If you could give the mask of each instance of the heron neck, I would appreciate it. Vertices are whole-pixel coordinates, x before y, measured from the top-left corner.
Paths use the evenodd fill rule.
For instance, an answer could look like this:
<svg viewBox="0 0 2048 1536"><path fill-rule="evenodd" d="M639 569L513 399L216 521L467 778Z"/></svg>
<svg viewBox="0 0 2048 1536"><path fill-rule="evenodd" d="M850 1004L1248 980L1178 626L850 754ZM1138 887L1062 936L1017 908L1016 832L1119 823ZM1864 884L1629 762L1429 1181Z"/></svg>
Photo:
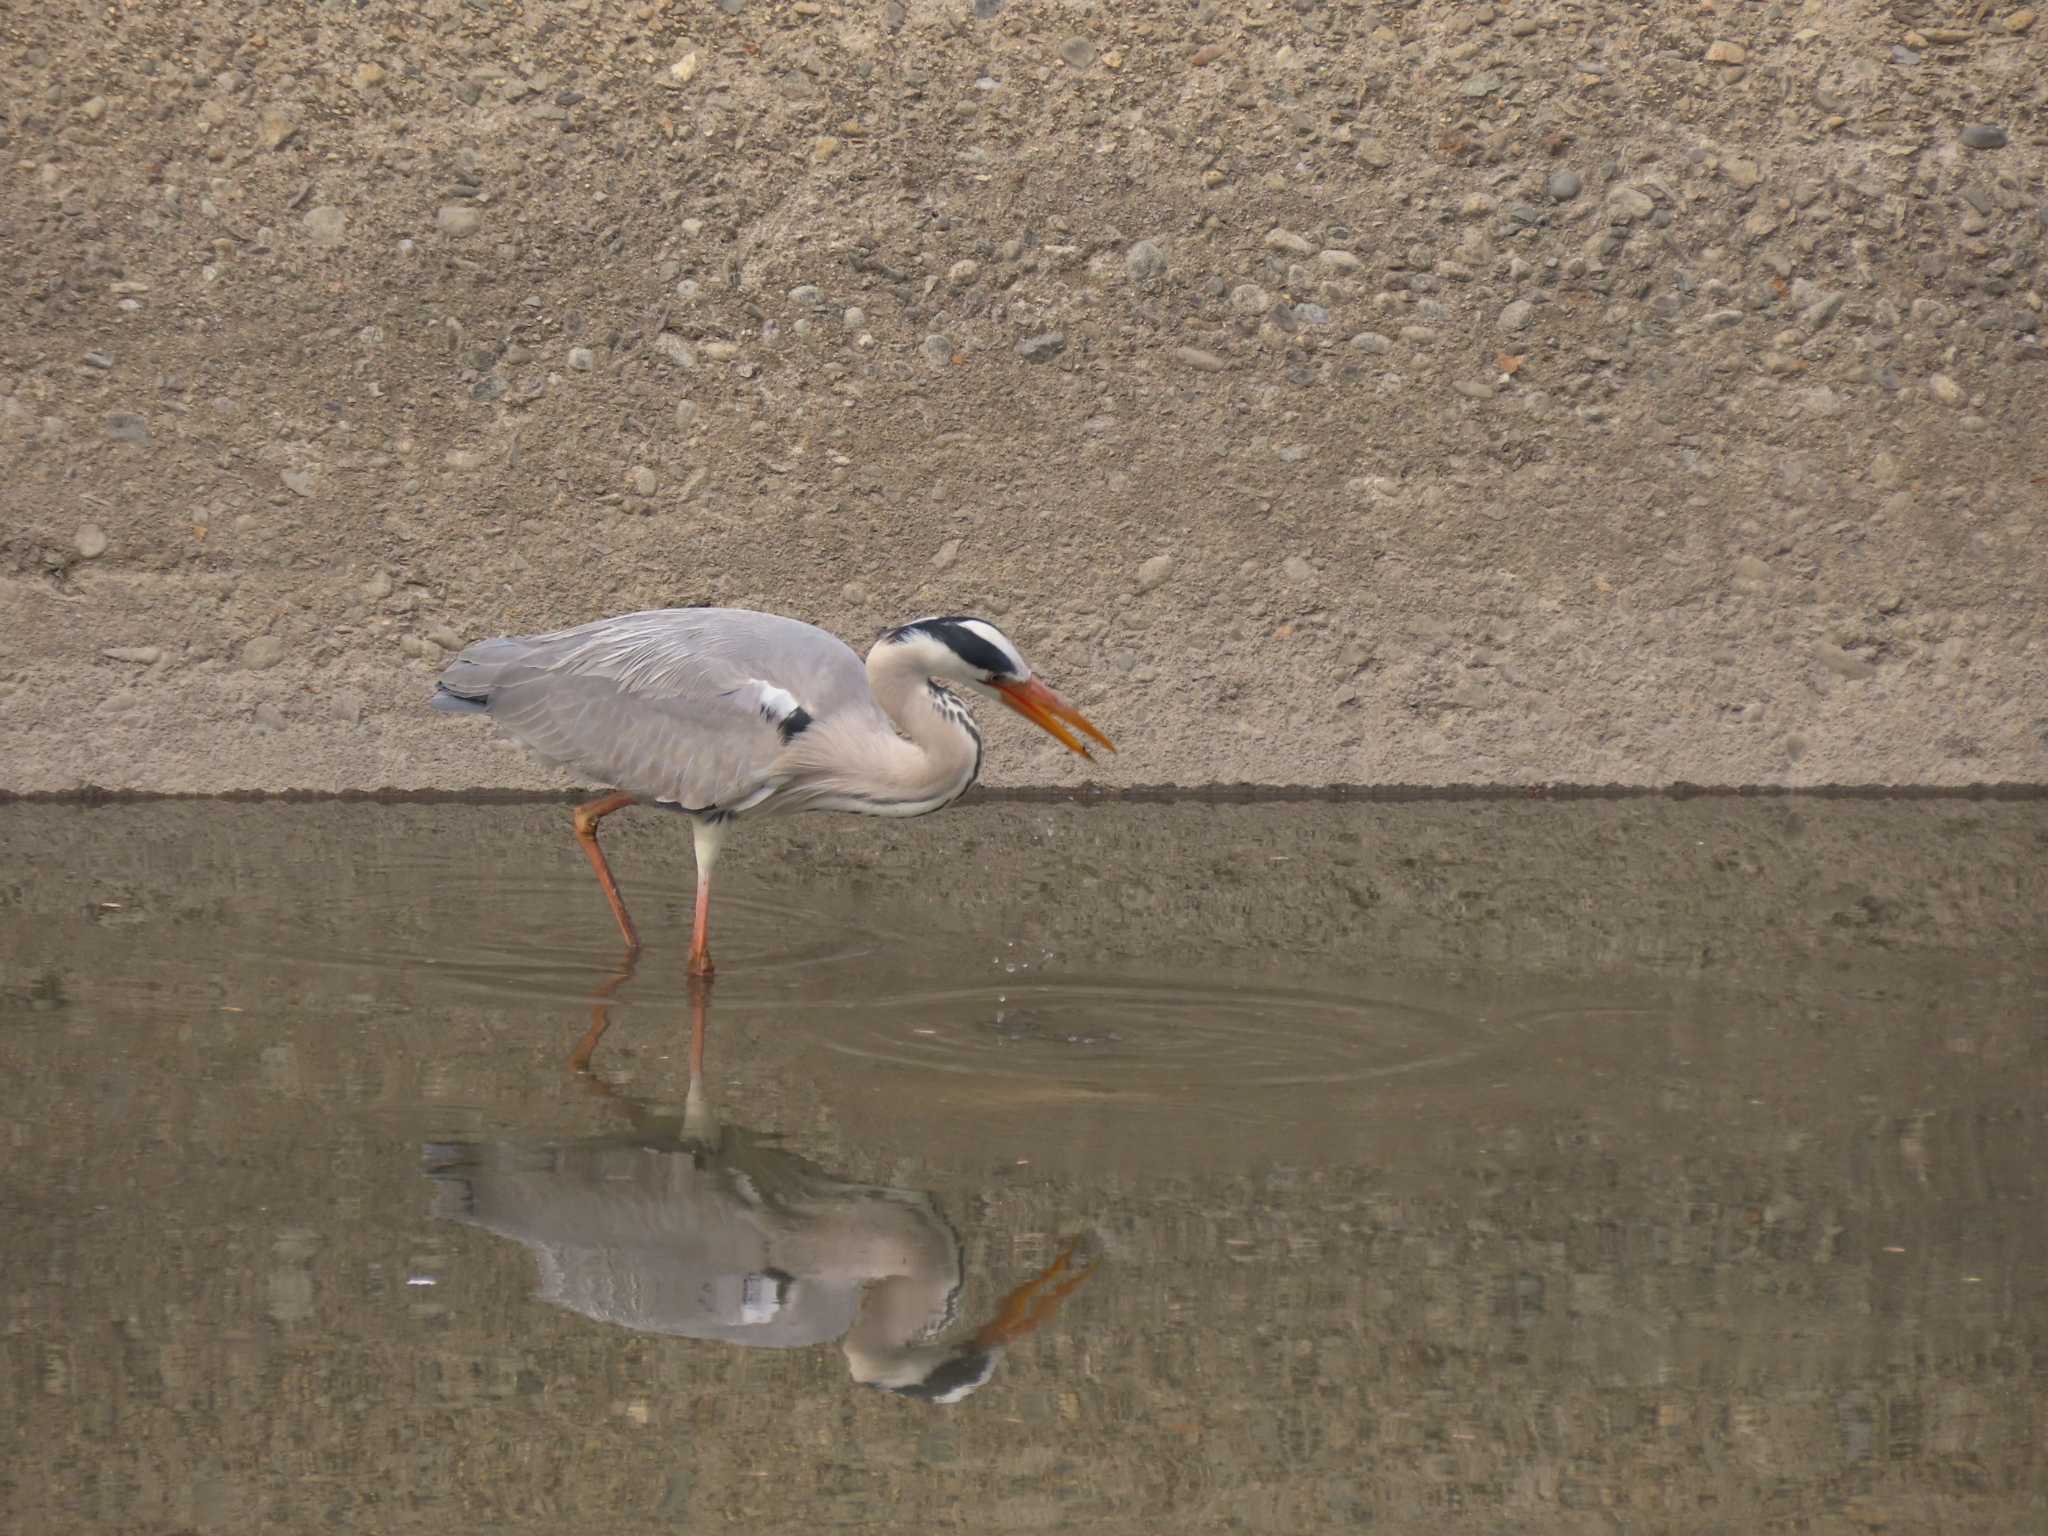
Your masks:
<svg viewBox="0 0 2048 1536"><path fill-rule="evenodd" d="M937 688L902 647L882 646L868 657L867 670L875 701L908 740L919 761L906 767L903 782L893 787L905 800L949 802L973 783L981 768L982 746L980 734L961 700Z"/></svg>
<svg viewBox="0 0 2048 1536"><path fill-rule="evenodd" d="M881 710L908 739L903 762L893 765L891 792L902 801L936 801L934 811L965 792L981 770L981 736L962 701L936 687L903 646L879 645L868 656L868 686Z"/></svg>
<svg viewBox="0 0 2048 1536"><path fill-rule="evenodd" d="M957 1353L957 1346L933 1343L955 1321L963 1277L962 1254L956 1237L926 1196L914 1202L897 1197L887 1203L871 1202L860 1209L854 1228L837 1246L844 1270L864 1281L857 1316L840 1341L854 1379L879 1386L898 1387L916 1384Z"/></svg>

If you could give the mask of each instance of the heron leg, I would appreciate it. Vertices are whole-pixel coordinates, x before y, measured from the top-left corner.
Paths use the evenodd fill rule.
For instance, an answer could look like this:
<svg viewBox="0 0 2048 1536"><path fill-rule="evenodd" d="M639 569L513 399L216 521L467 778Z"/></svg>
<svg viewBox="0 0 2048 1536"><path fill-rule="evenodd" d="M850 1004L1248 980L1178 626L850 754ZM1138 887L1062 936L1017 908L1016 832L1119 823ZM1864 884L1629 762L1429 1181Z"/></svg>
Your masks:
<svg viewBox="0 0 2048 1536"><path fill-rule="evenodd" d="M715 972L708 945L708 922L710 879L708 874L700 872L698 879L692 945L688 965L688 974L693 978L708 980Z"/></svg>
<svg viewBox="0 0 2048 1536"><path fill-rule="evenodd" d="M634 797L623 793L614 793L588 802L576 808L573 819L576 836L598 879L629 950L638 951L639 942L635 928L611 873L597 837L597 824L605 816L634 804Z"/></svg>
<svg viewBox="0 0 2048 1536"><path fill-rule="evenodd" d="M692 945L688 965L688 975L707 980L715 973L708 943L708 918L713 867L727 830L727 818L714 814L693 817L697 886Z"/></svg>

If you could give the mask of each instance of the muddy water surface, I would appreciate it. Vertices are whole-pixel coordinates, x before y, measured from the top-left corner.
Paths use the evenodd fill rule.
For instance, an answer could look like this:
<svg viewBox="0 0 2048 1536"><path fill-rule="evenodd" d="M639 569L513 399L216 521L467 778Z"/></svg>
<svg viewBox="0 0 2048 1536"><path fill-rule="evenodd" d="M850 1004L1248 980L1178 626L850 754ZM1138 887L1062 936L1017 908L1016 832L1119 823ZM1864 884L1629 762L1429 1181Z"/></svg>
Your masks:
<svg viewBox="0 0 2048 1536"><path fill-rule="evenodd" d="M822 818L742 830L722 863L713 934L722 973L699 1010L682 970L692 878L684 829L660 816L607 822L614 863L648 946L630 966L556 804L0 806L0 1424L0 1498L18 1530L482 1529L1438 1530L2040 1530L2048 1328L2043 911L2048 812L2035 803L1643 802L1070 807L989 802L897 828Z"/></svg>

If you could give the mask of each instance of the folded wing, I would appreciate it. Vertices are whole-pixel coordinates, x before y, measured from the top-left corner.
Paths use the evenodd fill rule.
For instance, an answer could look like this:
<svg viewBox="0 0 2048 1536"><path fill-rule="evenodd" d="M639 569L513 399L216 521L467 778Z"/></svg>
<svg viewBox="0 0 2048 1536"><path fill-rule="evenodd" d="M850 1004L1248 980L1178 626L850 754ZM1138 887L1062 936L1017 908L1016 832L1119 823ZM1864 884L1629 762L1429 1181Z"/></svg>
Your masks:
<svg viewBox="0 0 2048 1536"><path fill-rule="evenodd" d="M459 654L437 680L436 708L487 713L500 728L541 757L641 798L694 811L743 809L774 793L777 761L790 741L819 719L852 710L870 711L880 720L860 657L836 637L800 621L746 610L689 607L629 614L547 634L482 641Z"/></svg>

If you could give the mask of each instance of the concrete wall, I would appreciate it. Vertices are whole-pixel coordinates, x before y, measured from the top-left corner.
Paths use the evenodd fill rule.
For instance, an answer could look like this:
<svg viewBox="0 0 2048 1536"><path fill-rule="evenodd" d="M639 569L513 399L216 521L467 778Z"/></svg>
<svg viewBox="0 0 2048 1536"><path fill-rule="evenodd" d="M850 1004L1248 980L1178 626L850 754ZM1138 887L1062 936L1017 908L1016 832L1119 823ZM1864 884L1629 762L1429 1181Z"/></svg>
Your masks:
<svg viewBox="0 0 2048 1536"><path fill-rule="evenodd" d="M2005 5L1952 32L1947 11L1823 0L1778 7L939 3L435 7L24 13L8 36L0 238L13 296L0 317L1 789L540 786L561 780L420 706L444 648L641 607L707 600L794 612L864 645L880 626L936 610L989 615L1127 748L1097 769L1002 725L988 769L993 783L1956 782L2041 779L2048 757L2041 311L2048 27Z"/></svg>

